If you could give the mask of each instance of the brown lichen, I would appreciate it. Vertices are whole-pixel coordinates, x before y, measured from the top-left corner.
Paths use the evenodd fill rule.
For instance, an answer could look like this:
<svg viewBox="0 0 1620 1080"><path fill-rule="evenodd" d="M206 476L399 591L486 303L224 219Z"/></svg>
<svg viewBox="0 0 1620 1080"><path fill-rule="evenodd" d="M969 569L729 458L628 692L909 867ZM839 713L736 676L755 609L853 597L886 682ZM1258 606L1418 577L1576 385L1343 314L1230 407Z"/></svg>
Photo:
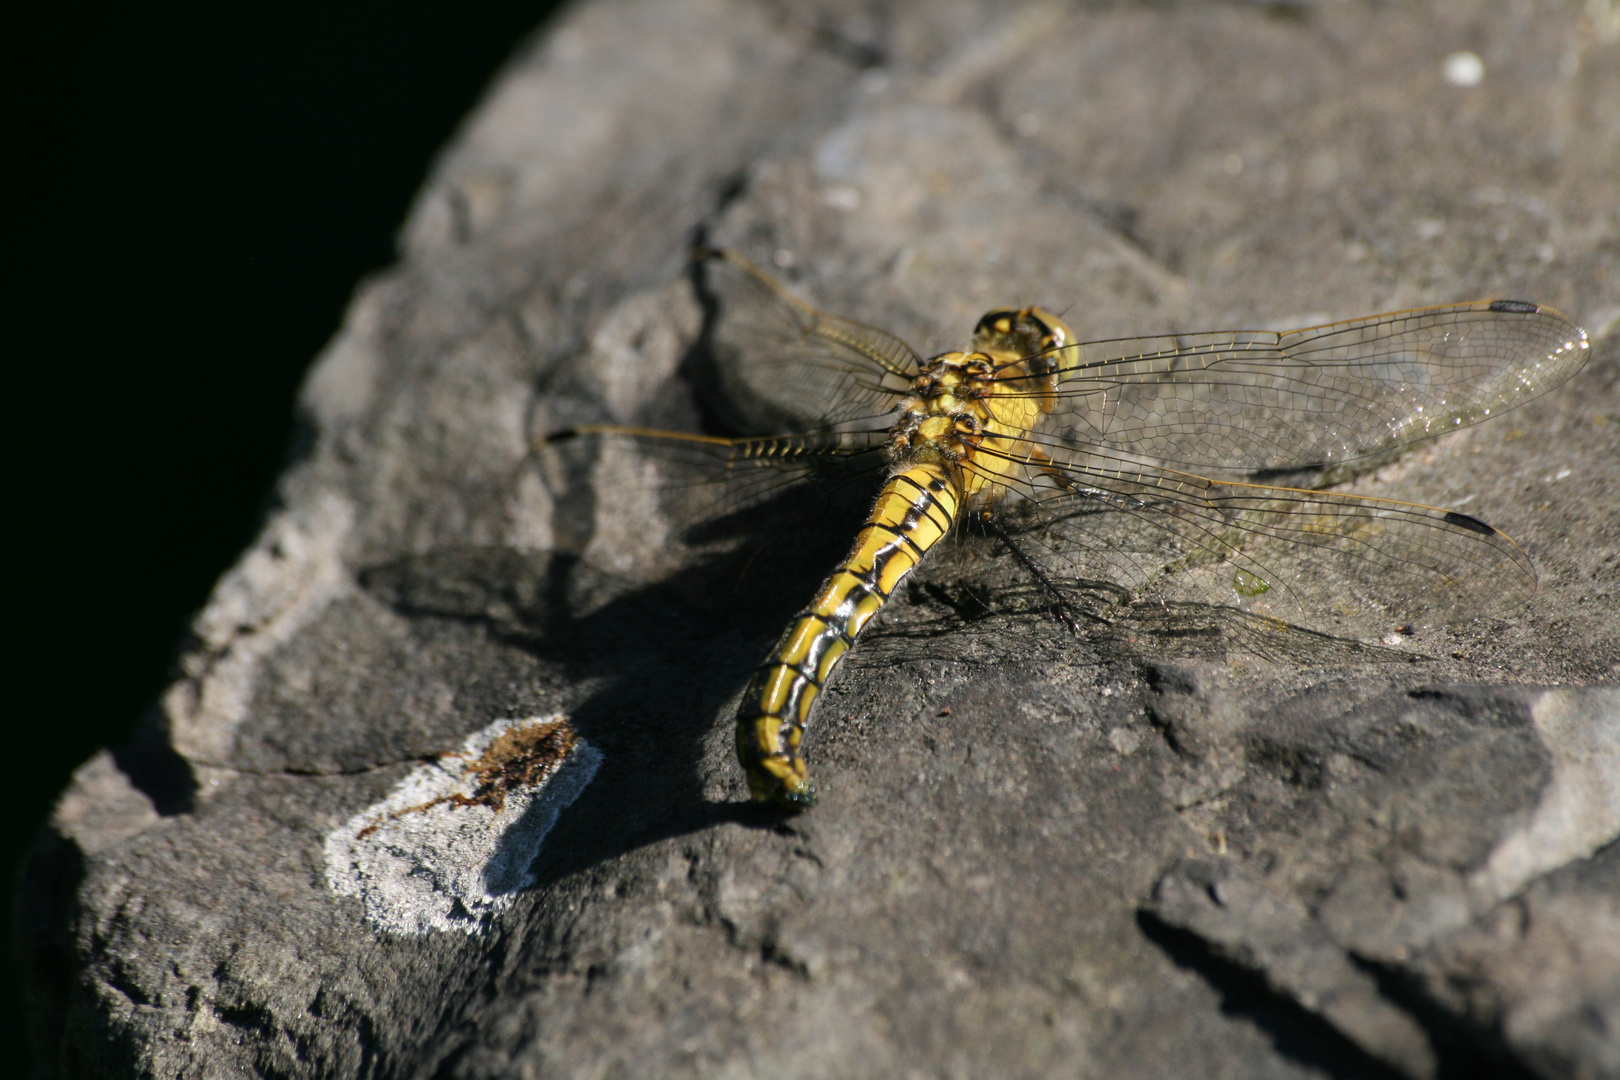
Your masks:
<svg viewBox="0 0 1620 1080"><path fill-rule="evenodd" d="M520 788L531 787L545 782L572 753L578 735L566 719L533 721L513 726L496 737L480 756L468 761L462 772L475 778L476 785L471 796L456 792L396 811L360 830L356 838L362 839L377 831L382 825L410 813L423 812L444 803L459 807L486 806L496 814L503 812L507 794ZM463 754L448 751L440 758L465 758Z"/></svg>

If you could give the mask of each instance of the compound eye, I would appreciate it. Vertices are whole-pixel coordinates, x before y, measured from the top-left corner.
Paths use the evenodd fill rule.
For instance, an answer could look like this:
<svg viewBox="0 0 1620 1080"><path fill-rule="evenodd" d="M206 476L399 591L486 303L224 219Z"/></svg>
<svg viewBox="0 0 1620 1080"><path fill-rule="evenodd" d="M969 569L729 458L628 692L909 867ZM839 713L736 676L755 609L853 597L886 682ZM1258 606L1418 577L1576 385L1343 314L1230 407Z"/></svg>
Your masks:
<svg viewBox="0 0 1620 1080"><path fill-rule="evenodd" d="M981 336L992 335L1002 337L1012 334L1022 313L1011 309L1002 309L987 313L979 321L975 328L975 334Z"/></svg>

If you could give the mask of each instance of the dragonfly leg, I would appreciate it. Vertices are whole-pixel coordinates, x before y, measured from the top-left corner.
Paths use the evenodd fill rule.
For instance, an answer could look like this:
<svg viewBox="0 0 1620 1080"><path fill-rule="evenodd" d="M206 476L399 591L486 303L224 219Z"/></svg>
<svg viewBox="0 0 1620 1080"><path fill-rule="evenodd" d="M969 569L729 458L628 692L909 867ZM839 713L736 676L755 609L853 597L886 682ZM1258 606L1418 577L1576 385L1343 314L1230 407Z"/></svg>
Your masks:
<svg viewBox="0 0 1620 1080"><path fill-rule="evenodd" d="M979 515L982 525L1006 545L1015 558L1034 578L1042 590L1051 598L1053 614L1072 632L1079 633L1079 623L1062 593L1051 579L1028 555L995 519L991 511L985 510Z"/></svg>

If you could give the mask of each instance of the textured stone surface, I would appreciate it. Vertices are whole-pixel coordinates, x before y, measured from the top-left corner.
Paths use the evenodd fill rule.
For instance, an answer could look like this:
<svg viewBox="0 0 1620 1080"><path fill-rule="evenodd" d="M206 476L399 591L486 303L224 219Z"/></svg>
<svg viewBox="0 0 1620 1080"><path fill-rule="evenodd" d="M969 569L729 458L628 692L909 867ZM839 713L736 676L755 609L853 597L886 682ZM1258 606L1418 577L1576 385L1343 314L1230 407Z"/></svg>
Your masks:
<svg viewBox="0 0 1620 1080"><path fill-rule="evenodd" d="M28 866L20 932L48 1075L337 1077L742 1076L1613 1076L1620 1072L1620 846L1620 364L1614 337L1620 294L1620 18L1605 4L786 4L607 0L577 6L513 63L441 161L402 232L400 265L364 287L302 394L307 450L282 479L279 508L196 622L178 680L135 742L81 767ZM932 560L851 655L822 704L812 750L825 795L814 812L783 822L744 804L729 715L749 671L828 563L765 567L781 587L726 606L665 547L670 527L637 459L605 454L585 483L560 484L529 451L535 435L587 419L694 426L702 410L688 373L706 318L686 273L686 249L700 235L774 264L820 304L902 333L924 352L955 346L983 309L1012 299L1058 308L1087 337L1241 324L1276 327L1478 295L1529 296L1572 313L1594 332L1593 362L1563 390L1356 481L1356 491L1461 507L1514 535L1542 571L1542 592L1522 609L1403 640L1398 650L1307 639L1282 647L1236 623L1135 610L1077 636L1001 597L1017 573L969 544ZM463 932L389 933L330 881L327 839L437 757L498 720L563 712L602 758L596 777L557 818L521 891ZM1466 49L1484 62L1478 86L1448 83L1445 58Z"/></svg>

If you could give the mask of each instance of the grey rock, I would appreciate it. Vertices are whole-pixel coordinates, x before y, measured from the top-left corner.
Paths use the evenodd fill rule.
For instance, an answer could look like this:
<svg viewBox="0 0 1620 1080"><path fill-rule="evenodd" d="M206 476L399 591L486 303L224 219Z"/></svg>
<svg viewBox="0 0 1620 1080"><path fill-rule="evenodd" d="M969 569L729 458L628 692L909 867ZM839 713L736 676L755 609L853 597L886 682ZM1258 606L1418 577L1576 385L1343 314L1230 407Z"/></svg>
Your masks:
<svg viewBox="0 0 1620 1080"><path fill-rule="evenodd" d="M574 7L511 64L438 164L401 232L399 265L364 286L301 394L310 448L280 481L278 509L198 617L176 681L133 743L81 767L28 865L19 922L45 1076L1023 1076L1620 1075L1615 838L1620 835L1620 514L1620 184L1620 21L1600 4L1014 4L603 0ZM1539 565L1542 591L1522 608L1377 644L1283 634L1220 612L1129 607L1073 636L1038 611L1015 567L968 542L929 561L853 652L823 698L811 743L823 804L790 821L751 808L731 752L731 712L753 665L842 548L720 574L683 558L645 459L534 455L536 437L587 420L695 427L707 408L691 372L708 317L688 278L687 249L699 235L776 266L816 303L902 334L923 352L957 346L982 311L1010 300L1060 308L1087 338L1227 325L1283 326L1478 295L1530 297L1571 312L1593 331L1592 363L1563 389L1354 480L1352 490L1465 509L1512 534ZM459 895L479 911L452 931L406 932L334 882L332 857L446 754L498 721L560 713L601 757L596 773L487 816L473 841L506 861L438 866L444 834L391 848L390 883L421 877L423 911ZM1483 62L1477 86L1447 82L1445 57L1466 49Z"/></svg>
<svg viewBox="0 0 1620 1080"><path fill-rule="evenodd" d="M1218 958L1266 976L1269 991L1287 996L1309 1012L1318 1015L1377 1058L1408 1076L1433 1077L1439 1061L1427 1033L1414 1017L1384 996L1374 976L1356 965L1350 955L1305 914L1248 877L1233 863L1184 859L1158 881L1150 911L1166 923L1196 935Z"/></svg>
<svg viewBox="0 0 1620 1080"><path fill-rule="evenodd" d="M1268 985L1405 1075L1431 1077L1442 1062L1466 1075L1509 1070L1512 1061L1548 1076L1612 1076L1616 1063L1614 1011L1620 998L1613 929L1620 893L1613 890L1620 808L1620 689L1594 688L1529 692L1519 688L1450 686L1390 694L1352 707L1324 729L1273 716L1236 726L1221 723L1185 773L1222 780L1194 793L1177 783L1171 793L1189 824L1216 839L1227 860L1184 859L1158 880L1149 912L1169 926L1197 936L1214 959L1262 976ZM1223 756L1248 763L1235 770L1208 770L1201 764ZM1175 708L1156 705L1155 716L1175 715Z"/></svg>

